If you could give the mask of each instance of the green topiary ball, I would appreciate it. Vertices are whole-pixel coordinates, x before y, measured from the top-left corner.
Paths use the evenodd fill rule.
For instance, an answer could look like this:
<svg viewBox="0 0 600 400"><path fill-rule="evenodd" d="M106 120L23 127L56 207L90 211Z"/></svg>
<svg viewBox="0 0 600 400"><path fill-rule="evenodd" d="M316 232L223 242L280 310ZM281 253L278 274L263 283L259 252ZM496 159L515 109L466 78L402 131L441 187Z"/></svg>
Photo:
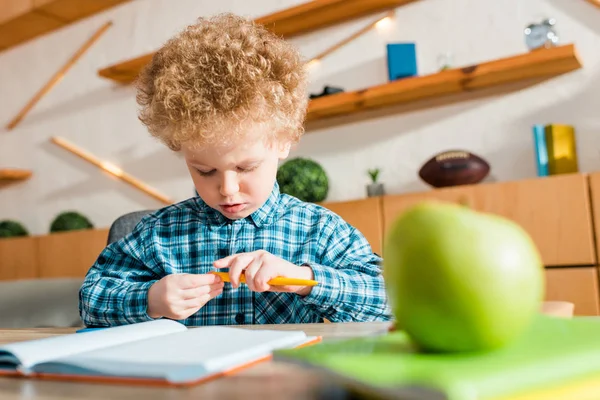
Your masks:
<svg viewBox="0 0 600 400"><path fill-rule="evenodd" d="M93 228L93 224L84 216L78 212L70 211L68 212L64 212L58 215L51 224L50 228L50 232L54 232L67 231L89 229Z"/></svg>
<svg viewBox="0 0 600 400"><path fill-rule="evenodd" d="M317 163L309 159L301 158L295 158L286 162L279 167L277 174L277 179L281 192L295 197L303 201L310 202L321 202L327 197L328 189L328 178L323 168Z"/></svg>
<svg viewBox="0 0 600 400"><path fill-rule="evenodd" d="M4 220L0 222L0 238L16 237L27 236L30 234L25 227L19 222L12 220Z"/></svg>

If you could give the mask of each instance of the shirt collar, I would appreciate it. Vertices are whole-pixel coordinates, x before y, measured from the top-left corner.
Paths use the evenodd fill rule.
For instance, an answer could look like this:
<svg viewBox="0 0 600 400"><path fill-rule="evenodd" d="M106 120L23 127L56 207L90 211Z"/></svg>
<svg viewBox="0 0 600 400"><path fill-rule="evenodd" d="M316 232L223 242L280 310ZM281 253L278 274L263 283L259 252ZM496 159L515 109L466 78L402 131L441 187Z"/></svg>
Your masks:
<svg viewBox="0 0 600 400"><path fill-rule="evenodd" d="M275 219L278 213L277 212L280 200L280 192L278 183L276 181L269 196L263 205L249 216L245 219L251 220L257 227L267 225ZM233 221L225 217L221 213L207 205L198 195L196 200L199 207L204 213L207 219L207 222L212 226L221 226L233 222Z"/></svg>
<svg viewBox="0 0 600 400"><path fill-rule="evenodd" d="M254 223L257 227L270 224L276 217L278 213L277 212L280 201L280 192L278 184L276 180L270 195L262 206L249 216L249 217Z"/></svg>

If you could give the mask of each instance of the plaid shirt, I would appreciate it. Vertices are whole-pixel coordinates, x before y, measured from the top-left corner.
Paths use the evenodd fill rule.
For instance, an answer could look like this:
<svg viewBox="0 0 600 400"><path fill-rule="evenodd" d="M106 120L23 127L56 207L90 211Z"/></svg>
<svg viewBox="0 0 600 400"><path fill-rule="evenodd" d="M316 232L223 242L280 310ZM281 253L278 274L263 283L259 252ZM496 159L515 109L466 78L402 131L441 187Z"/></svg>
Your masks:
<svg viewBox="0 0 600 400"><path fill-rule="evenodd" d="M79 294L79 308L82 321L89 326L110 326L153 320L146 312L148 290L152 284L168 274L179 273L207 273L214 270L212 262L232 254L263 249L298 266L309 265L314 272L314 277L320 284L312 288L311 293L305 297L292 293L264 292L251 292L245 284L234 290L229 282L225 284L222 294L211 300L197 312L181 322L191 326L209 325L307 323L322 322L324 318L334 322L390 320L391 315L381 272L381 258L373 253L369 244L361 233L337 215L323 207L280 193L277 183L264 205L247 218L231 221L196 197L164 208L144 217L131 234L105 248L87 274Z"/></svg>

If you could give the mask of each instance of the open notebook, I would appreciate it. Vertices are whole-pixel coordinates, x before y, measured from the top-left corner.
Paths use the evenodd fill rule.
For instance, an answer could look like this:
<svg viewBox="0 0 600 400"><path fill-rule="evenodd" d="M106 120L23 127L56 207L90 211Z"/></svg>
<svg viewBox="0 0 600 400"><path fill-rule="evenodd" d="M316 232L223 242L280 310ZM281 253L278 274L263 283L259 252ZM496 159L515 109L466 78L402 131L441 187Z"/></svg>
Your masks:
<svg viewBox="0 0 600 400"><path fill-rule="evenodd" d="M171 385L190 385L227 373L269 358L274 350L295 347L319 341L320 337L309 337L301 331L252 330L232 327L205 327L189 328L178 322L170 320L156 320L140 323L87 332L16 343L0 346L0 374L75 380L118 381L147 384L152 383Z"/></svg>

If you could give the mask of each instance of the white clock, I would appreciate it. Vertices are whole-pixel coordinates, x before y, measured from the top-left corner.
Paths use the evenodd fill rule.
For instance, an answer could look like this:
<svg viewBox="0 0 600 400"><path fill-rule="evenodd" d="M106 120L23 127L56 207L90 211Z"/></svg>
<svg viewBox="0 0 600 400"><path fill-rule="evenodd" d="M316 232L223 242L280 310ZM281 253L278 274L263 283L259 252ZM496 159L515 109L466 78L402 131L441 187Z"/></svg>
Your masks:
<svg viewBox="0 0 600 400"><path fill-rule="evenodd" d="M555 19L544 19L541 23L535 24L531 24L524 29L526 46L531 50L542 48L549 48L557 45L559 40L558 36L554 27L556 23Z"/></svg>

